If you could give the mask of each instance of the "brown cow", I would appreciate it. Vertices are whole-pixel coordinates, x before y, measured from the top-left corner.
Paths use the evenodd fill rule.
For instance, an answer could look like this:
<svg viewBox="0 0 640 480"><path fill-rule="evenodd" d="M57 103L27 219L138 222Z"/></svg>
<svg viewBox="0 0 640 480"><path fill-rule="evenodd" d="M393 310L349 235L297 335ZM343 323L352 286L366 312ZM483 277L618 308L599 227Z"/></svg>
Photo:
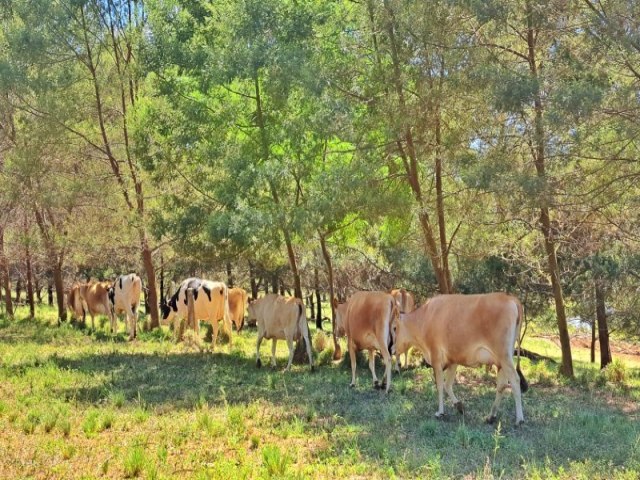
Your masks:
<svg viewBox="0 0 640 480"><path fill-rule="evenodd" d="M277 339L286 339L289 350L289 357L286 370L290 370L294 352L294 340L299 340L301 335L305 342L312 372L314 370L305 306L299 298L285 297L275 294L269 294L248 304L248 320L255 319L258 327L257 348L257 367L261 367L260 352L260 346L263 338L272 339L272 366L276 366L275 356Z"/></svg>
<svg viewBox="0 0 640 480"><path fill-rule="evenodd" d="M94 317L100 314L105 315L110 318L111 330L112 333L116 333L117 329L116 319L112 312L108 292L111 287L110 282L91 282L89 283L80 285L79 292L81 300L82 299L84 308L91 316L92 327L95 331L95 326Z"/></svg>
<svg viewBox="0 0 640 480"><path fill-rule="evenodd" d="M71 287L67 293L67 307L71 314L72 319L75 321L82 319L83 323L85 322L85 317L86 313L83 307L82 300L80 293L80 288L82 284L78 283L74 283Z"/></svg>
<svg viewBox="0 0 640 480"><path fill-rule="evenodd" d="M395 352L402 353L412 345L421 350L426 361L433 366L437 386L439 407L435 415L441 418L444 414L444 389L459 412L463 412L463 405L452 392L457 365L472 367L482 365L496 365L498 370L497 381L497 395L487 419L490 423L494 421L505 389L510 383L515 399L517 425L524 421L522 408L521 393L526 391L528 386L519 368L520 348L520 333L523 315L522 305L517 298L503 293L492 293L475 295L441 295L435 297L413 312L402 316L397 324ZM513 361L513 347L518 342L518 362L515 368Z"/></svg>
<svg viewBox="0 0 640 480"><path fill-rule="evenodd" d="M234 323L238 332L243 328L248 296L246 291L241 288L230 288L228 291L228 300L230 313L232 322Z"/></svg>
<svg viewBox="0 0 640 480"><path fill-rule="evenodd" d="M391 295L395 298L398 305L399 310L400 314L403 314L412 312L416 309L415 300L413 294L409 292L403 288L399 289L394 289L390 291ZM409 352L408 350L404 353L405 359L404 363L405 367L408 367L408 358ZM400 364L399 357L397 355L395 365L396 363L396 370L400 373Z"/></svg>
<svg viewBox="0 0 640 480"><path fill-rule="evenodd" d="M389 346L392 342L394 325L397 321L399 313L395 300L390 294L383 292L374 292L360 291L350 297L346 305L346 315L342 316L340 327L336 321L337 328L342 328L346 334L352 372L352 380L350 386L354 388L356 381L356 352L365 349L369 351L369 365L373 378L375 388L385 388L389 391L391 383L391 356L389 352ZM375 350L380 351L385 365L385 372L382 385L379 384L375 371Z"/></svg>

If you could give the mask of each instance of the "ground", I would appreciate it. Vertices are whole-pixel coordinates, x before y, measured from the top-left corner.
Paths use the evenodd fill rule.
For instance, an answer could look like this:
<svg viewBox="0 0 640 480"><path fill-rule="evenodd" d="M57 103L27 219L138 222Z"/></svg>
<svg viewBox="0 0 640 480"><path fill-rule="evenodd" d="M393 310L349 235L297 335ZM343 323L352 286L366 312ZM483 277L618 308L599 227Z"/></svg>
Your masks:
<svg viewBox="0 0 640 480"><path fill-rule="evenodd" d="M640 474L640 362L628 357L604 375L588 363L588 351L575 346L577 380L559 381L553 364L522 362L531 387L524 397L525 426L515 427L514 403L510 395L503 404L498 425L483 423L494 397L494 376L483 369L460 369L456 391L468 410L462 416L447 404L448 416L443 420L434 419L437 403L431 371L421 366L394 376L391 394L372 389L367 367L359 367L357 388L349 390L350 372L343 364L328 362L329 352L317 356L324 362L312 374L308 365L295 365L291 372L283 373L287 355L284 341L278 347L278 368L255 366L255 330L246 330L233 338L233 346L219 345L215 353L195 351L174 343L168 331L143 334L137 342L126 343L123 333L115 337L107 334L105 324L97 333L55 324L53 311L46 311L36 320L25 320L21 311L16 321L0 320L0 478L246 478L540 478L638 478ZM531 333L524 347L555 358L560 354L552 338ZM262 359L269 360L271 343L263 342Z"/></svg>

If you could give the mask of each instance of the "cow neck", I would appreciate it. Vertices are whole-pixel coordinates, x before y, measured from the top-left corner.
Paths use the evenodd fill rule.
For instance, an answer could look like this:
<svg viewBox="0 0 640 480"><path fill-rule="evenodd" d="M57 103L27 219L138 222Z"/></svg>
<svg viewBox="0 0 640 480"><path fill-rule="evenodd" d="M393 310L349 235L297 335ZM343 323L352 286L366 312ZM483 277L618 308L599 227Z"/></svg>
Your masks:
<svg viewBox="0 0 640 480"><path fill-rule="evenodd" d="M404 319L403 321L411 336L416 343L415 347L421 348L424 346L419 344L422 343L423 335L421 335L424 324L424 320L426 313L427 304L426 303L414 311L404 314Z"/></svg>

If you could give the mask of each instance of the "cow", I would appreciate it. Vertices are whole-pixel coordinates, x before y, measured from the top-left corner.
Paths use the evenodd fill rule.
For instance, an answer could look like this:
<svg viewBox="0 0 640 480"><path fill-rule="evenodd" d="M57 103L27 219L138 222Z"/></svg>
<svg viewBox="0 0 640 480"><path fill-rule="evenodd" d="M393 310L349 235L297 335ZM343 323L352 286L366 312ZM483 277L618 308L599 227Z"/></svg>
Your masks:
<svg viewBox="0 0 640 480"><path fill-rule="evenodd" d="M212 339L212 350L214 349L218 334L218 320L223 319L223 328L229 339L230 347L232 342L231 331L232 330L228 299L228 289L225 283L196 278L188 278L182 282L178 289L167 303L161 303L162 319L161 324L166 325L172 320L188 319L187 294L187 289L193 289L194 305L194 312L196 323L200 320L208 321L211 325L213 330Z"/></svg>
<svg viewBox="0 0 640 480"><path fill-rule="evenodd" d="M104 315L109 318L111 327L111 332L116 334L117 328L116 320L113 315L109 297L109 289L113 286L108 282L88 282L90 283L81 284L78 291L83 304L84 309L91 317L92 329L96 330L94 319L96 315Z"/></svg>
<svg viewBox="0 0 640 480"><path fill-rule="evenodd" d="M286 339L289 350L289 357L286 371L290 371L294 353L294 340L304 339L311 369L314 370L309 333L306 317L306 308L300 299L292 297L285 297L275 294L268 294L263 297L249 303L248 310L248 320L255 320L258 328L258 332L256 348L257 355L256 364L259 369L262 365L260 355L260 346L263 338L272 339L272 356L271 360L272 366L276 366L275 354L277 339Z"/></svg>
<svg viewBox="0 0 640 480"><path fill-rule="evenodd" d="M421 350L426 361L433 367L438 394L438 409L435 415L438 419L444 415L444 390L460 413L464 411L463 404L455 396L452 389L458 365L473 367L483 365L496 365L498 370L497 381L497 394L486 422L492 423L496 420L497 412L505 390L510 384L516 403L516 426L524 422L521 394L529 388L519 366L520 356L520 334L523 318L523 309L518 299L503 293L465 295L457 294L436 296L415 311L401 316L396 332L395 352L401 354L412 345ZM513 361L513 349L517 341L517 367Z"/></svg>
<svg viewBox="0 0 640 480"><path fill-rule="evenodd" d="M346 305L346 312L336 315L341 317L340 321L336 320L336 326L338 330L343 330L347 337L347 343L351 362L352 376L351 387L355 387L356 379L356 352L365 349L369 351L369 365L373 378L374 388L384 388L387 393L391 385L391 356L389 350L389 346L393 341L394 326L398 319L399 314L397 305L395 300L389 293L361 291L351 296ZM375 350L380 351L385 365L385 372L382 384L378 382L375 371Z"/></svg>
<svg viewBox="0 0 640 480"><path fill-rule="evenodd" d="M335 332L336 337L344 337L346 334L345 327L345 323L347 308L347 303L338 303L338 301L335 297L332 302L334 307L335 317Z"/></svg>
<svg viewBox="0 0 640 480"><path fill-rule="evenodd" d="M86 314L80 294L80 288L82 284L78 283L74 283L71 287L67 293L67 307L71 314L71 318L75 321L77 321L81 318L84 325Z"/></svg>
<svg viewBox="0 0 640 480"><path fill-rule="evenodd" d="M235 325L238 332L240 332L244 325L245 311L248 297L246 291L241 288L230 288L228 294L229 309L232 321Z"/></svg>
<svg viewBox="0 0 640 480"><path fill-rule="evenodd" d="M139 275L133 274L123 275L118 277L108 291L108 295L110 303L112 321L117 330L117 315L124 313L126 315L125 322L126 327L129 334L129 340L133 340L137 335L137 329L138 313L142 288L142 283Z"/></svg>
<svg viewBox="0 0 640 480"><path fill-rule="evenodd" d="M403 288L399 289L394 289L390 292L397 302L400 314L409 313L415 310L416 306L414 296L409 292ZM404 364L406 368L408 365L408 356L409 352L408 350L404 353L405 359ZM400 362L397 356L395 364L398 374L400 371Z"/></svg>

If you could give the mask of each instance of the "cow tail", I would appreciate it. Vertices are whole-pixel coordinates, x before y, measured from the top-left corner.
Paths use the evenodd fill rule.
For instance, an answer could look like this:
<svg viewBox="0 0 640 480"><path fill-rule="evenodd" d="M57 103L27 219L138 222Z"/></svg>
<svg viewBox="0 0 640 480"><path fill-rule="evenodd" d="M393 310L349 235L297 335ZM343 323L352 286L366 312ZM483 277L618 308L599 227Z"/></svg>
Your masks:
<svg viewBox="0 0 640 480"><path fill-rule="evenodd" d="M232 331L231 322L231 318L228 299L228 288L225 284L223 292L224 302L224 321L225 329L229 329L228 335L231 339L231 329Z"/></svg>
<svg viewBox="0 0 640 480"><path fill-rule="evenodd" d="M518 374L520 382L520 388L522 393L524 393L528 390L529 386L521 370L520 365L521 349L521 345L523 338L521 335L522 326L524 322L524 312L522 304L518 301L517 303L518 315L516 331L517 351L517 355L516 370Z"/></svg>
<svg viewBox="0 0 640 480"><path fill-rule="evenodd" d="M398 306L396 301L392 298L390 302L390 308L389 315L390 313L389 322L389 328L387 342L389 354L393 356L392 349L393 351L394 340L392 332L393 327L394 323L399 320L399 311Z"/></svg>

